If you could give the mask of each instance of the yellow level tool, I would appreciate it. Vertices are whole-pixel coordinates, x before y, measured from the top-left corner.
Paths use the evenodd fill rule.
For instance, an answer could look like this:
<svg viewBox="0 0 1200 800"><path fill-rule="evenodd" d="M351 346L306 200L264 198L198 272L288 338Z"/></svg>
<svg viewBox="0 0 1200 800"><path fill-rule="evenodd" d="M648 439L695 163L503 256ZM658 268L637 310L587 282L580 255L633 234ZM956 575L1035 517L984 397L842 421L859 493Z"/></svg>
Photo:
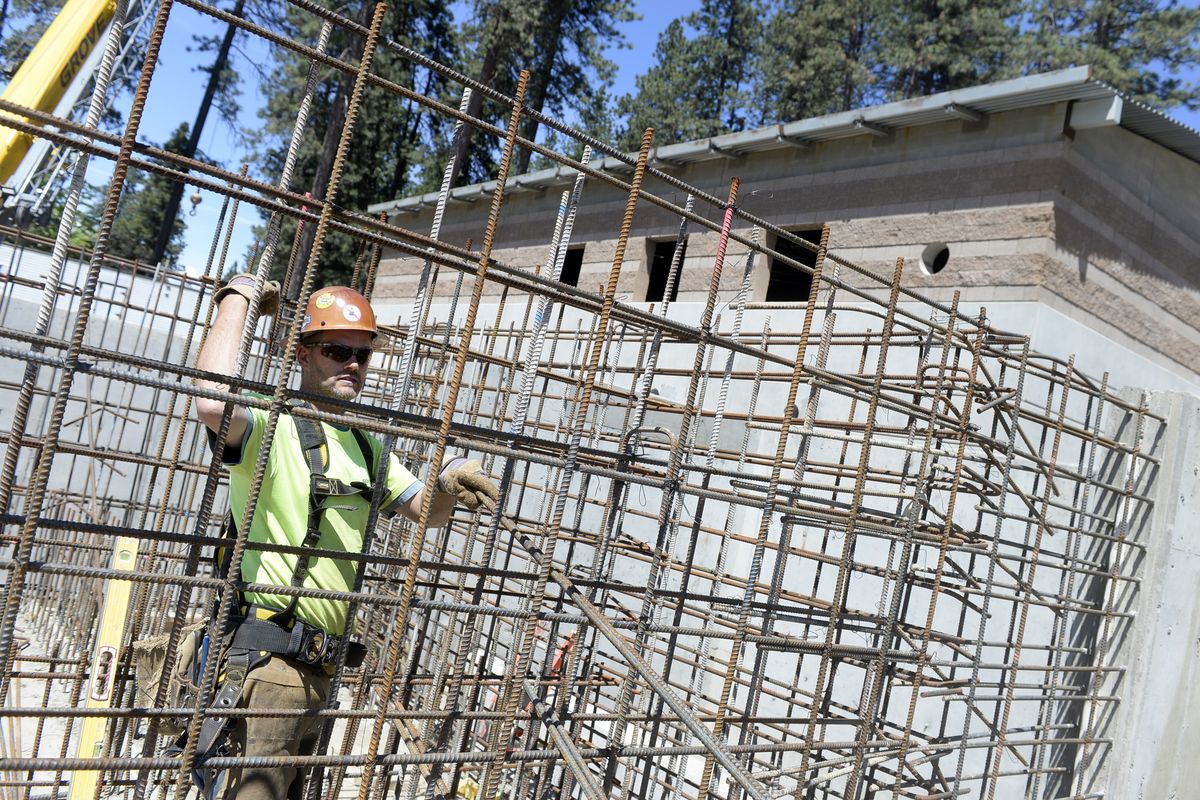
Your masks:
<svg viewBox="0 0 1200 800"><path fill-rule="evenodd" d="M86 695L86 708L107 708L111 705L132 587L131 581L113 578L106 581L96 640L88 676ZM82 722L76 754L79 759L102 757L109 719L90 715ZM137 563L138 539L131 537L118 537L110 565L113 570L132 571ZM70 785L69 800L94 800L100 772L91 770L81 770L74 773Z"/></svg>

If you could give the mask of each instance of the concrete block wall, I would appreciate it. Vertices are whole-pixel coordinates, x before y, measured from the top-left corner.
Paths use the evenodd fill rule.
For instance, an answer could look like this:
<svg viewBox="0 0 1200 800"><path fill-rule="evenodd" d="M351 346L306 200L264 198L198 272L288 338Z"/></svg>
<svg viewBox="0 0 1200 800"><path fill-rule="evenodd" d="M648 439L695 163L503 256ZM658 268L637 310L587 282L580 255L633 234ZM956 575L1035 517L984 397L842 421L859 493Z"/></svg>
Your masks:
<svg viewBox="0 0 1200 800"><path fill-rule="evenodd" d="M1200 216L1200 165L1118 126L1069 132L1067 103L993 114L978 122L953 121L894 131L886 137L861 136L820 143L806 149L783 149L665 169L702 190L722 198L734 174L743 180L738 206L787 229L806 230L831 225L831 253L889 278L897 257L905 257L904 284L944 303L958 290L964 307L995 309L1000 302L1037 302L1078 321L1192 384L1200 381L1200 236L1193 224ZM558 188L510 194L504 204L494 254L500 261L528 269L545 260L561 192ZM585 247L578 286L594 293L607 282L626 196L608 184L586 183L571 245ZM645 297L653 242L675 238L679 220L643 197L637 208L617 287L621 299L634 303ZM703 302L709 283L718 235L692 224L678 302ZM385 256L377 291L381 300L403 302L415 288L419 260ZM483 230L485 202L448 207L442 238L458 242ZM740 283L745 246L731 242L720 288L729 297ZM921 253L929 244L946 244L950 262L936 275L921 268ZM687 199L679 189L650 176L643 186L647 192L680 205ZM884 284L844 269L840 279L886 297ZM758 263L752 299L765 299L768 264ZM431 211L400 218L412 230L427 231ZM698 211L717 226L720 208L698 204ZM451 293L454 281L439 281L438 294Z"/></svg>

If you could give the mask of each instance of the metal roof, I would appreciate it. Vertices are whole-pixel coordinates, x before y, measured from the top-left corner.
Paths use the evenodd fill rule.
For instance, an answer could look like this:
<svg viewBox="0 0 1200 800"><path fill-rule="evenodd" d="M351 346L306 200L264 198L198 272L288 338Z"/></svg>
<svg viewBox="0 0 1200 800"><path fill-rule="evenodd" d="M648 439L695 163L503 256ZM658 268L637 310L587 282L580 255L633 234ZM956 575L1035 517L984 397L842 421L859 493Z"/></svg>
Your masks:
<svg viewBox="0 0 1200 800"><path fill-rule="evenodd" d="M1120 126L1200 164L1200 132L1140 102L1125 98L1114 88L1092 77L1092 67L1081 66L881 105L654 148L651 153L651 165L681 165L791 147L804 147L811 143L867 135L885 136L892 130L942 122L949 118L978 119L985 115L1069 101L1121 101L1115 107ZM571 182L577 170L562 165L508 178L506 191L539 189ZM429 193L371 205L371 212L416 212L436 204L438 193ZM471 201L494 190L495 181L454 188L449 199ZM623 160L609 156L593 160L592 167L615 172L630 172L633 168Z"/></svg>

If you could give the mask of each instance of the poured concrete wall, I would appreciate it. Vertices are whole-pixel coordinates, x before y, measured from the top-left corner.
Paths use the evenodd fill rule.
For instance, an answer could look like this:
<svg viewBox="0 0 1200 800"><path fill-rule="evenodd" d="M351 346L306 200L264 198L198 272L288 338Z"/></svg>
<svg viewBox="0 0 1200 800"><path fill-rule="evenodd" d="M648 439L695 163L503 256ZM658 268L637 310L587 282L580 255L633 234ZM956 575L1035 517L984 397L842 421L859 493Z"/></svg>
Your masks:
<svg viewBox="0 0 1200 800"><path fill-rule="evenodd" d="M1126 558L1140 560L1140 585L1123 588L1129 609L1135 616L1125 635L1112 643L1117 648L1115 664L1126 671L1112 675L1105 687L1122 697L1113 719L1101 732L1113 741L1096 781L1107 797L1134 800L1184 800L1200 793L1200 590L1200 533L1195 522L1200 515L1200 399L1177 393L1155 393L1150 396L1149 408L1167 418L1166 434L1171 440L1156 474L1145 477L1154 481L1156 502L1140 542L1146 549L1127 553Z"/></svg>

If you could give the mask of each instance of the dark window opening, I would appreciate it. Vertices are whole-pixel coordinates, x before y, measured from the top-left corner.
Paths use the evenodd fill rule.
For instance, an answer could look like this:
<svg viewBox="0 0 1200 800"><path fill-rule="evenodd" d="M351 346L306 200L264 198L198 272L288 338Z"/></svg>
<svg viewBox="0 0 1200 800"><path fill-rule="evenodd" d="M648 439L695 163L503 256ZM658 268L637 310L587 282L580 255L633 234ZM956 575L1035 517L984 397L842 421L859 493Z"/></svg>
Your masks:
<svg viewBox="0 0 1200 800"><path fill-rule="evenodd" d="M561 283L572 286L578 286L584 251L583 247L569 248L564 259L560 277L559 279Z"/></svg>
<svg viewBox="0 0 1200 800"><path fill-rule="evenodd" d="M645 300L647 302L663 302L671 266L675 253L675 240L653 242L653 252L650 265L649 280ZM669 299L672 303L677 299L680 280L678 276ZM686 238L683 243L680 258L680 276L683 269L682 259L686 256Z"/></svg>
<svg viewBox="0 0 1200 800"><path fill-rule="evenodd" d="M812 281L811 274L797 269L773 257L770 266L770 274L765 301L770 302L804 302L808 300ZM816 261L815 247L811 250L784 238L778 237L774 248L776 252L810 268L815 267ZM820 241L821 229L791 231L794 235L811 242L816 243Z"/></svg>

